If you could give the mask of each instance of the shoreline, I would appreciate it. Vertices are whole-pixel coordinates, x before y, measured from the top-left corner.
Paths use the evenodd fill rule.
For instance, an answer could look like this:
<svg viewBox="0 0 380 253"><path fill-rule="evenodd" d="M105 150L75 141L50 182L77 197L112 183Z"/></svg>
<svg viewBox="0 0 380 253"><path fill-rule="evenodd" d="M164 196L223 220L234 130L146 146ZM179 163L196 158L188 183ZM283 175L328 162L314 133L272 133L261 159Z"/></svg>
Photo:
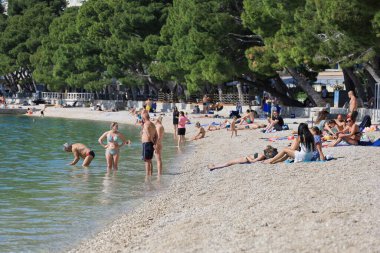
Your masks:
<svg viewBox="0 0 380 253"><path fill-rule="evenodd" d="M286 140L271 142L261 138L289 136L291 130L266 135L256 130L238 131L238 137L230 138L230 131L220 130L206 133L206 138L194 142L191 153L181 157L178 173L165 191L143 203L133 210L113 221L95 236L82 242L68 252L235 252L239 251L260 252L377 252L380 248L380 184L380 172L377 159L380 155L380 149L375 147L351 146L324 149L325 154L333 154L336 160L325 162L268 165L260 163L236 165L211 172L205 168L206 164L221 162L261 151L269 144L280 149L287 146L291 142ZM64 115L68 108L54 108L60 117L109 121L130 122L125 116L129 112L99 112L102 117L87 108L79 108L75 115ZM171 116L165 115L163 121L166 133L171 132ZM308 119L284 119L293 130L298 125L291 122L303 122ZM199 120L203 124L221 119L189 119L194 123ZM191 136L195 124L191 124L186 137ZM380 137L379 131L368 134ZM46 116L52 116L47 109Z"/></svg>

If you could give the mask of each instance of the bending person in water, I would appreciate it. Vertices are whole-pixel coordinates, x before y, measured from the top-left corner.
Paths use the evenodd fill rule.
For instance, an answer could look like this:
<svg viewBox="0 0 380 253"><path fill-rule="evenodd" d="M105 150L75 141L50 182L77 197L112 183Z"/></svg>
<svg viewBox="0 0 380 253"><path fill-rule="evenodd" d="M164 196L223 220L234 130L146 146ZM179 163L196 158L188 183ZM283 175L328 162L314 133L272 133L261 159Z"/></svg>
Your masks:
<svg viewBox="0 0 380 253"><path fill-rule="evenodd" d="M62 146L64 146L64 151L68 152L72 152L74 156L74 160L68 165L75 165L82 157L84 160L82 166L84 167L88 167L95 156L95 153L90 149L83 144L82 143L78 143L70 144L66 143Z"/></svg>
<svg viewBox="0 0 380 253"><path fill-rule="evenodd" d="M114 169L114 170L118 170L119 153L121 147L125 145L125 144L129 144L132 142L129 140L127 141L124 135L118 131L118 123L114 122L112 122L110 127L111 129L112 130L104 132L98 140L99 144L105 148L106 150L105 154L107 163L107 169L108 171ZM107 143L105 144L102 142L106 139Z"/></svg>

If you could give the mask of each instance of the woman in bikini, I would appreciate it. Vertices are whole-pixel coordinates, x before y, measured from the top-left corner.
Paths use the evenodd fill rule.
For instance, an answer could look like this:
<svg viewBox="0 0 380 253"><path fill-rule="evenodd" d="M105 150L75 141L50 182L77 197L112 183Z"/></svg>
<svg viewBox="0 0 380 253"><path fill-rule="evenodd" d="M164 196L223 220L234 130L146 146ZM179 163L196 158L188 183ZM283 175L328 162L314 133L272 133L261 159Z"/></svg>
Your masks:
<svg viewBox="0 0 380 253"><path fill-rule="evenodd" d="M347 117L346 124L347 124L343 131L337 133L337 140L328 146L333 147L335 146L342 141L344 141L349 144L352 145L358 145L359 142L361 137L361 133L357 124L355 124L356 117L352 117L348 118Z"/></svg>
<svg viewBox="0 0 380 253"><path fill-rule="evenodd" d="M126 144L130 144L132 142L129 140L127 141L124 135L118 131L118 123L114 122L112 122L110 128L112 130L104 132L98 140L98 141L102 147L103 146L106 150L105 154L107 163L107 171L114 169L114 170L118 170L118 166L119 154L120 148ZM105 144L102 142L106 139L107 143Z"/></svg>

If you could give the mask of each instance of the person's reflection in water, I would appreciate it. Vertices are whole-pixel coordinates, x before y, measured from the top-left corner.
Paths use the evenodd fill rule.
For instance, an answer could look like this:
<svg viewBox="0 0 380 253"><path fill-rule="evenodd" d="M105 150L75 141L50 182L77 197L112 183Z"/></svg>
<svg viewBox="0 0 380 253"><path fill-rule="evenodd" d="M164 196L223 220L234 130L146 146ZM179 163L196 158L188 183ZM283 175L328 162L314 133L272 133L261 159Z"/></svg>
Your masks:
<svg viewBox="0 0 380 253"><path fill-rule="evenodd" d="M74 166L72 170L71 171L71 177L74 178L80 178L84 179L81 181L85 182L88 182L89 176L89 169L86 167L82 167Z"/></svg>
<svg viewBox="0 0 380 253"><path fill-rule="evenodd" d="M103 178L103 182L102 183L103 187L102 192L103 193L100 197L100 203L105 204L110 204L111 202L111 197L110 199L113 190L114 184L114 178L117 173L117 171L110 171L112 172L107 172Z"/></svg>

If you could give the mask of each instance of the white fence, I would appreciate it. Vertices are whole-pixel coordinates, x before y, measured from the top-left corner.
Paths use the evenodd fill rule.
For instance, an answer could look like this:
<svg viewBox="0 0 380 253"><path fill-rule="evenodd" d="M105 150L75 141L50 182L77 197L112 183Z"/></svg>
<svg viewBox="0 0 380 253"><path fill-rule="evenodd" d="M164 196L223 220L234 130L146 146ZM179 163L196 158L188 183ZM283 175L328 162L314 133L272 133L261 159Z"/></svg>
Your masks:
<svg viewBox="0 0 380 253"><path fill-rule="evenodd" d="M45 100L53 100L64 99L68 101L90 101L94 100L94 93L67 93L49 92L42 92L41 96L43 96L41 98Z"/></svg>

